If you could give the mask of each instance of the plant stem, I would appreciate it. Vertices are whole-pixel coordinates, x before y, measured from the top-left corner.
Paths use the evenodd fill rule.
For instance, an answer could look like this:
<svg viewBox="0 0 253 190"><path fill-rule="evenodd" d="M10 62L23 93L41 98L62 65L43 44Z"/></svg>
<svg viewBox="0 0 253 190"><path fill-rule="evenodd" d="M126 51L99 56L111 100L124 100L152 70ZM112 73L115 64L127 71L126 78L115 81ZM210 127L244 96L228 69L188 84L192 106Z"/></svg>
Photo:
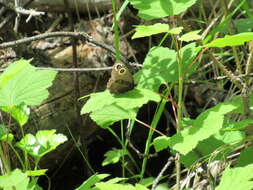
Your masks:
<svg viewBox="0 0 253 190"><path fill-rule="evenodd" d="M154 130L152 130L157 128L156 127L159 121L164 109L165 105L167 101L166 99L162 99L161 103L158 106L154 117L151 124L152 129L149 130L149 132L145 147L144 155L145 153L145 155L149 154L150 144L151 144L152 136L154 132ZM142 164L141 172L140 174L141 180L144 176L144 175L147 163L148 158L146 157L144 157ZM165 97L167 97L169 95L170 91L170 89L166 92Z"/></svg>
<svg viewBox="0 0 253 190"><path fill-rule="evenodd" d="M2 142L0 145L0 156L3 162L4 166L5 169L7 174L11 172L10 165L8 159L7 159L5 154L4 153L3 148L4 144Z"/></svg>
<svg viewBox="0 0 253 190"><path fill-rule="evenodd" d="M176 38L174 38L176 46L177 51L178 67L178 100L177 107L178 105L177 112L177 132L178 134L181 130L182 113L183 103L183 81L184 83L183 69L182 56L181 58L180 50L178 42ZM181 169L180 156L180 155L178 152L176 155L175 165L176 163L176 190L180 190Z"/></svg>

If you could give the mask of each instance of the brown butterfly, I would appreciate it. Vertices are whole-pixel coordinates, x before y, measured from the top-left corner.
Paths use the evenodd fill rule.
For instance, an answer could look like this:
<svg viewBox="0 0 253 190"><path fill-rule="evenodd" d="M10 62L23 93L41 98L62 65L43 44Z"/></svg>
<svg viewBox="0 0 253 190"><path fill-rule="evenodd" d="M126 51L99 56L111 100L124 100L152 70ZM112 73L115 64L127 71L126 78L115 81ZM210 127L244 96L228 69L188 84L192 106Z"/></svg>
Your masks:
<svg viewBox="0 0 253 190"><path fill-rule="evenodd" d="M134 82L133 77L126 65L122 63L118 62L116 62L113 66L112 72L111 73L111 77L107 83L107 88L111 93L115 93L115 94L119 93L123 93L133 89L134 87Z"/></svg>

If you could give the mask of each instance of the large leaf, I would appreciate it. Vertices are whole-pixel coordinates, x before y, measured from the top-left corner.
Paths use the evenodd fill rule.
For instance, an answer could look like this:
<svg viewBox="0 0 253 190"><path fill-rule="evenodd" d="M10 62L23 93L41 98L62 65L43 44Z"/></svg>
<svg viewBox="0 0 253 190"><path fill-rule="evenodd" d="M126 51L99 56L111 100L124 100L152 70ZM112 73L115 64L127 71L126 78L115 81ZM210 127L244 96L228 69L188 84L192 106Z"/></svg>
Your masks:
<svg viewBox="0 0 253 190"><path fill-rule="evenodd" d="M144 63L144 67L138 72L134 76L135 81L138 83L138 87L143 88L149 89L153 91L158 91L161 84L167 83L174 82L178 81L178 74L177 53L173 50L162 47L153 47L148 53L145 59ZM191 65L192 61L196 55L195 47L195 43L192 43L185 46L180 50L180 54L182 58L183 70L184 74L187 76L193 72L197 65Z"/></svg>
<svg viewBox="0 0 253 190"><path fill-rule="evenodd" d="M137 110L139 108L144 104L145 104L149 101L159 102L161 98L158 94L146 89L136 88L128 92L121 94L112 94L107 91L96 93L91 94L90 98L87 102L83 107L81 111L81 114L87 113L91 112L90 116L96 123L105 128L117 121L124 119L135 119Z"/></svg>
<svg viewBox="0 0 253 190"><path fill-rule="evenodd" d="M253 187L253 180L252 182L253 174L253 164L251 164L244 167L240 167L231 169L232 168L227 168L224 172L222 176L221 181L219 185L215 190L223 190L227 189L232 190L251 190Z"/></svg>
<svg viewBox="0 0 253 190"><path fill-rule="evenodd" d="M31 134L27 134L15 145L17 146L32 156L37 159L39 159L45 155L47 153L53 150L59 145L67 141L67 137L61 134L55 134L56 130L41 130L36 133L36 136L35 136Z"/></svg>
<svg viewBox="0 0 253 190"><path fill-rule="evenodd" d="M238 104L234 103L221 103L201 113L194 122L192 127L190 128L185 129L179 133L176 134L169 139L170 143L170 147L184 155L188 153L194 148L195 148L198 143L216 133L222 128L225 115L226 114L234 110L238 107Z"/></svg>
<svg viewBox="0 0 253 190"><path fill-rule="evenodd" d="M110 150L108 151L104 154L105 158L102 163L102 166L105 166L110 164L114 164L118 162L119 162L119 161L121 157L127 154L124 150L118 149L112 149L114 150Z"/></svg>
<svg viewBox="0 0 253 190"><path fill-rule="evenodd" d="M181 13L191 6L197 1L195 0L144 0L129 0L129 1L134 7L135 8L139 10L138 15L139 16L144 19L149 20L157 18L161 18L163 17L176 15Z"/></svg>
<svg viewBox="0 0 253 190"><path fill-rule="evenodd" d="M178 80L177 67L177 56L175 51L167 48L161 47L154 47L152 48L151 48L146 56L144 63L144 67L134 75L134 80L138 82L138 87L143 88L149 89L153 91L158 91L159 88L161 84L169 82L177 81Z"/></svg>
<svg viewBox="0 0 253 190"><path fill-rule="evenodd" d="M137 113L137 109L130 109L126 110L119 106L115 104L110 105L106 106L103 109L95 111L90 114L90 117L100 126L104 128L108 127L109 126L115 122L118 121L125 119L135 119Z"/></svg>
<svg viewBox="0 0 253 190"><path fill-rule="evenodd" d="M38 70L34 67L29 64L29 61L21 60L22 61L17 61L11 64L4 72L0 77L0 106L5 106L10 107L17 106L23 103L27 105L40 105L43 100L47 98L49 93L46 89L51 86L52 82L55 77L57 73L56 71L42 70Z"/></svg>

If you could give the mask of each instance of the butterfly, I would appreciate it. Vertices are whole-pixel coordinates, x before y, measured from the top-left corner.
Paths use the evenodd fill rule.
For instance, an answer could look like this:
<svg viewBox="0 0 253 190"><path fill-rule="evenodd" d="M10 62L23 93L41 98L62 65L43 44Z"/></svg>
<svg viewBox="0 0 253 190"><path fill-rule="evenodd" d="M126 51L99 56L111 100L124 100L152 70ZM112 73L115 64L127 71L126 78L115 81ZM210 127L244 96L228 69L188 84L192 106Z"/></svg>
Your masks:
<svg viewBox="0 0 253 190"><path fill-rule="evenodd" d="M116 62L113 66L112 72L111 73L111 77L107 83L107 90L108 88L110 92L115 94L119 93L123 93L133 89L135 85L134 84L134 80L132 75L126 65L120 62Z"/></svg>

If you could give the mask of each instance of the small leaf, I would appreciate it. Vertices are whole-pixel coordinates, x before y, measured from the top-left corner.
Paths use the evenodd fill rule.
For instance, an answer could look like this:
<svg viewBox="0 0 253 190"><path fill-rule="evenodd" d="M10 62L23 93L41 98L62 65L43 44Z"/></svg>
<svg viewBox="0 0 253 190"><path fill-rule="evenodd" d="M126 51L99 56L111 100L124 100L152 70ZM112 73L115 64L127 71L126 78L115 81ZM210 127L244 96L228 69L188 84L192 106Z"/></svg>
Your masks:
<svg viewBox="0 0 253 190"><path fill-rule="evenodd" d="M105 166L110 164L114 164L118 162L119 162L119 161L122 156L127 155L125 154L127 153L122 150L117 149L113 149L113 150L108 151L104 154L105 158L103 162L102 161L102 166Z"/></svg>
<svg viewBox="0 0 253 190"><path fill-rule="evenodd" d="M162 17L177 15L181 13L191 6L197 1L195 0L185 0L181 1L175 0L144 0L146 1L140 0L129 0L129 1L134 7L135 8L139 10L138 15L139 16L144 19L147 20L149 20L157 18L164 18Z"/></svg>
<svg viewBox="0 0 253 190"><path fill-rule="evenodd" d="M27 105L40 105L43 100L47 98L49 93L46 89L51 86L53 80L58 72L46 70L38 70L33 66L29 64L29 61L21 60L22 61L17 61L11 64L4 72L0 77L0 106L6 106L10 108L14 106L18 106L23 103Z"/></svg>
<svg viewBox="0 0 253 190"><path fill-rule="evenodd" d="M198 33L202 30L195 30L197 31L192 31L185 34L180 37L179 40L182 41L188 42L197 40L201 39L201 37Z"/></svg>
<svg viewBox="0 0 253 190"><path fill-rule="evenodd" d="M226 168L226 169L223 173L220 184L214 189L217 190L223 190L227 189L232 190L250 190L253 188L253 184L252 180L253 176L253 164L251 164L244 167L239 167L231 169L232 168Z"/></svg>
<svg viewBox="0 0 253 190"><path fill-rule="evenodd" d="M168 24L156 23L157 24L147 26L143 25L134 26L136 27L135 29L136 31L132 37L132 39L140 38L162 33L168 33L169 31L169 26Z"/></svg>
<svg viewBox="0 0 253 190"><path fill-rule="evenodd" d="M168 146L169 148L169 140L170 138L168 137L163 136L155 138L153 143L154 145L155 151L158 152L167 148Z"/></svg>
<svg viewBox="0 0 253 190"><path fill-rule="evenodd" d="M253 32L244 32L246 33L242 33L234 35L227 35L223 38L218 38L203 46L201 46L207 48L212 47L217 47L222 48L228 46L237 46L242 45L246 42L253 40Z"/></svg>
<svg viewBox="0 0 253 190"><path fill-rule="evenodd" d="M4 125L0 124L0 140L4 142L8 142L6 143L11 144L14 138L13 134L9 133L8 132L8 131Z"/></svg>
<svg viewBox="0 0 253 190"><path fill-rule="evenodd" d="M30 112L30 108L26 105L23 103L19 104L21 105L11 107L3 106L1 107L1 111L2 110L7 113L11 114L12 117L18 122L20 126L22 126L28 121Z"/></svg>
<svg viewBox="0 0 253 190"><path fill-rule="evenodd" d="M67 141L67 137L61 134L55 134L56 130L41 130L36 133L36 136L29 134L25 135L16 145L17 146L32 156L37 159L39 159L45 155L47 153L53 150L59 145Z"/></svg>
<svg viewBox="0 0 253 190"><path fill-rule="evenodd" d="M42 169L38 170L27 170L26 172L27 176L35 177L38 176L45 175L48 169Z"/></svg>
<svg viewBox="0 0 253 190"><path fill-rule="evenodd" d="M109 174L95 174L93 175L83 182L76 190L91 190L91 187L96 184L96 183L109 176Z"/></svg>

